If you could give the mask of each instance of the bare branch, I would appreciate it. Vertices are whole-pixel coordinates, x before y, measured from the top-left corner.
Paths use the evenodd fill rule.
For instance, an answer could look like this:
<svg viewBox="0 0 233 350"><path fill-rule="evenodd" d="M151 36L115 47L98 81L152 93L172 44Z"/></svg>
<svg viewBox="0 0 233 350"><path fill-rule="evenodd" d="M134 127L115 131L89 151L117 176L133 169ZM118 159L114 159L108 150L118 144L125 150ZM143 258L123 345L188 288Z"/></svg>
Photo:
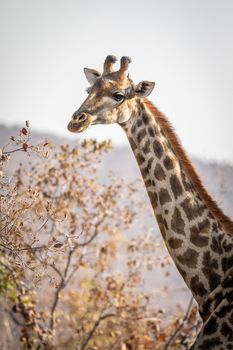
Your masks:
<svg viewBox="0 0 233 350"><path fill-rule="evenodd" d="M71 278L67 278L68 272L70 267L72 256L75 251L78 247L79 246L75 246L74 248L69 250L68 254L65 269L63 274L55 265L51 264L50 266L57 272L61 279L58 287L54 296L54 300L52 305L50 315L49 327L52 331L54 327L54 316L56 308L57 307L60 296L61 291L66 287L69 282Z"/></svg>
<svg viewBox="0 0 233 350"><path fill-rule="evenodd" d="M80 266L81 263L83 258L83 255L81 255L76 265L71 272L69 276L68 275L67 273L66 280L66 285L68 285L73 276Z"/></svg>
<svg viewBox="0 0 233 350"><path fill-rule="evenodd" d="M44 245L35 247L33 247L29 246L20 248L12 248L5 245L1 243L0 242L0 246L12 252L12 253L22 251L34 251L46 249L48 248Z"/></svg>
<svg viewBox="0 0 233 350"><path fill-rule="evenodd" d="M18 151L24 150L23 147L21 147L19 148L14 150L8 151L4 151L3 153L4 155L14 153Z"/></svg>
<svg viewBox="0 0 233 350"><path fill-rule="evenodd" d="M170 346L173 342L183 327L189 316L192 306L194 298L192 296L191 298L188 305L186 312L183 319L179 325L176 329L174 333L173 333L165 344L164 349L164 350L168 350Z"/></svg>
<svg viewBox="0 0 233 350"><path fill-rule="evenodd" d="M85 350L86 347L93 336L96 330L102 321L108 318L113 317L117 317L117 315L113 313L109 313L99 317L97 321L95 323L92 329L88 334L86 338L80 348L80 350Z"/></svg>
<svg viewBox="0 0 233 350"><path fill-rule="evenodd" d="M102 216L101 220L100 220L95 224L95 228L94 233L86 242L80 243L78 243L74 246L83 247L84 247L90 244L95 238L98 234L98 229L100 225L104 220L107 216L106 213Z"/></svg>
<svg viewBox="0 0 233 350"><path fill-rule="evenodd" d="M49 266L58 274L61 279L61 282L62 280L64 284L64 277L61 271L53 264L48 264L48 266Z"/></svg>

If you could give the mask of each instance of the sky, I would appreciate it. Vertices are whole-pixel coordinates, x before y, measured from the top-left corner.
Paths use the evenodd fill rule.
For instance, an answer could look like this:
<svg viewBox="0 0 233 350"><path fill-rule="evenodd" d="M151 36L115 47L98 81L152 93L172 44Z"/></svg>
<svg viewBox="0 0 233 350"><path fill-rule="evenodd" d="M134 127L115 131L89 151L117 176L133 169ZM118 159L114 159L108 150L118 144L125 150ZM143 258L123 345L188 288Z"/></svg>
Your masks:
<svg viewBox="0 0 233 350"><path fill-rule="evenodd" d="M130 77L137 83L142 80L155 81L156 86L150 98L155 104L171 121L188 153L209 160L219 160L233 163L233 19L233 0L120 0L116 1L102 0L95 1L63 0L0 0L0 123L22 126L25 120L31 120L32 130L53 133L73 139L87 137L102 139L111 138L116 145L124 145L128 142L119 125L103 126L93 126L82 135L73 135L67 131L67 125L73 112L77 110L86 96L87 81L83 73L83 66L101 70L106 55L113 54L119 58L123 55L131 56Z"/></svg>

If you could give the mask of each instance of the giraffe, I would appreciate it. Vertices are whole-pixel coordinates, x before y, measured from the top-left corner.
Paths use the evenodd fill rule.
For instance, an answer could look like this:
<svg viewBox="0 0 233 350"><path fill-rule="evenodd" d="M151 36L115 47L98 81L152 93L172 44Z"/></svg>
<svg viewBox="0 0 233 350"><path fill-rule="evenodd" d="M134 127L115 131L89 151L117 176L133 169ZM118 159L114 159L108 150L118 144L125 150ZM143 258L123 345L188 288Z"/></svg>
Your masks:
<svg viewBox="0 0 233 350"><path fill-rule="evenodd" d="M105 60L102 74L92 69L84 68L84 72L89 83L88 96L81 106L73 115L67 129L72 132L82 132L91 125L100 124L118 123L126 134L140 169L157 222L168 250L177 268L198 304L203 324L195 342L192 346L192 350L204 350L208 349L227 350L233 349L233 223L230 218L226 216L207 192L182 146L169 121L147 98L154 88L154 82L143 81L136 85L130 78L128 72L128 66L131 61L129 57L123 56L120 61L120 67L117 71L113 68L117 57L109 55Z"/></svg>

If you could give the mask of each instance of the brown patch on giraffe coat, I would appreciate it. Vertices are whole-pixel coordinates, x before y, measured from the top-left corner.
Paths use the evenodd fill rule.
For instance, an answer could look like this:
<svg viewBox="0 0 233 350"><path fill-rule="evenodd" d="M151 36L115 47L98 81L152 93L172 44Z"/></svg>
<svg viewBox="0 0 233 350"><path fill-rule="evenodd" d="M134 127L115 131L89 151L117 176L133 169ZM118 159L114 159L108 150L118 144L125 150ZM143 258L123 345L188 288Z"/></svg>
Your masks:
<svg viewBox="0 0 233 350"><path fill-rule="evenodd" d="M222 268L225 273L228 270L233 268L233 256L227 256L229 257L224 257L222 260Z"/></svg>
<svg viewBox="0 0 233 350"><path fill-rule="evenodd" d="M198 224L198 228L199 232L204 233L209 233L210 231L210 223L208 219L207 218L205 219L199 223Z"/></svg>
<svg viewBox="0 0 233 350"><path fill-rule="evenodd" d="M145 125L148 125L150 120L149 116L144 112L142 116L142 119Z"/></svg>
<svg viewBox="0 0 233 350"><path fill-rule="evenodd" d="M226 321L224 321L220 330L220 331L225 338L229 341L232 341L233 339L233 335L232 328L228 325Z"/></svg>
<svg viewBox="0 0 233 350"><path fill-rule="evenodd" d="M167 189L165 188L161 188L158 194L160 204L163 205L171 201L171 198L169 193Z"/></svg>
<svg viewBox="0 0 233 350"><path fill-rule="evenodd" d="M148 139L145 143L145 144L142 149L143 153L147 154L148 153L150 152L150 142Z"/></svg>
<svg viewBox="0 0 233 350"><path fill-rule="evenodd" d="M138 164L141 165L145 162L146 159L145 158L142 154L138 154L137 157Z"/></svg>
<svg viewBox="0 0 233 350"><path fill-rule="evenodd" d="M226 318L226 317L232 310L232 305L226 304L228 305L224 305L219 309L221 310L216 311L216 314L218 318ZM223 299L223 295L221 293L221 300L219 297L218 303L215 304L216 306L217 307Z"/></svg>
<svg viewBox="0 0 233 350"><path fill-rule="evenodd" d="M229 341L232 341L233 339L233 335L232 328L228 325L226 321L224 321L221 327L220 331L225 338Z"/></svg>
<svg viewBox="0 0 233 350"><path fill-rule="evenodd" d="M159 131L157 126L155 124L153 127L149 126L148 129L148 134L152 137L154 138L156 135L159 135Z"/></svg>
<svg viewBox="0 0 233 350"><path fill-rule="evenodd" d="M150 199L151 204L154 209L157 207L157 203L158 199L157 194L154 192L148 191L148 195Z"/></svg>
<svg viewBox="0 0 233 350"><path fill-rule="evenodd" d="M151 186L152 182L151 184L151 179L148 179L144 180L145 185L147 188Z"/></svg>
<svg viewBox="0 0 233 350"><path fill-rule="evenodd" d="M183 241L182 240L178 238L172 238L174 237L170 238L168 241L168 246L169 244L170 248L175 249L177 249L181 247L183 243Z"/></svg>
<svg viewBox="0 0 233 350"><path fill-rule="evenodd" d="M168 230L168 226L167 222L165 218L163 218L164 225L167 230Z"/></svg>
<svg viewBox="0 0 233 350"><path fill-rule="evenodd" d="M202 236L200 234L195 226L192 226L190 230L191 234L190 236L190 240L195 246L199 247L203 247L207 246L209 239L208 237Z"/></svg>
<svg viewBox="0 0 233 350"><path fill-rule="evenodd" d="M210 219L214 219L214 217L209 211L208 216Z"/></svg>
<svg viewBox="0 0 233 350"><path fill-rule="evenodd" d="M133 151L137 149L137 146L133 139L134 138L129 138L129 140L131 147Z"/></svg>
<svg viewBox="0 0 233 350"><path fill-rule="evenodd" d="M223 245L224 235L223 233L221 234L216 235L218 236L214 235L212 238L211 249L215 252L221 254L223 253ZM212 228L213 230L213 225ZM218 231L213 231L216 232Z"/></svg>
<svg viewBox="0 0 233 350"><path fill-rule="evenodd" d="M164 227L164 222L163 218L161 214L157 214L159 215L156 215L156 217L158 224L159 227L162 235L165 240L166 235L166 231Z"/></svg>
<svg viewBox="0 0 233 350"><path fill-rule="evenodd" d="M212 305L213 299L211 298L207 298L207 300L205 300L200 306L200 310L199 308L200 315L203 321L207 320L211 312Z"/></svg>
<svg viewBox="0 0 233 350"><path fill-rule="evenodd" d="M148 174L148 170L147 167L141 167L140 170L142 175L144 179L146 178Z"/></svg>
<svg viewBox="0 0 233 350"><path fill-rule="evenodd" d="M207 292L206 288L205 288L203 283L200 281L198 276L195 276L191 278L190 285L191 290L193 291L195 295L200 295L198 296L202 297L207 294Z"/></svg>
<svg viewBox="0 0 233 350"><path fill-rule="evenodd" d="M160 159L162 157L163 153L163 148L161 144L158 140L155 140L153 143L153 149L155 154L158 159Z"/></svg>
<svg viewBox="0 0 233 350"><path fill-rule="evenodd" d="M224 299L222 291L220 292L219 292L214 296L214 300L212 300L212 302L214 301L214 309L216 310L218 306L222 301ZM220 313L222 312L224 315L225 306L223 306L222 308L221 306ZM218 317L222 317L221 316L217 314L217 311L216 314ZM223 290L224 290L224 286L222 285L223 286ZM209 309L210 311L210 306Z"/></svg>
<svg viewBox="0 0 233 350"><path fill-rule="evenodd" d="M225 236L225 241L223 243L223 248L225 252L229 252L233 250L233 246L232 243L227 242L227 240Z"/></svg>
<svg viewBox="0 0 233 350"><path fill-rule="evenodd" d="M215 317L214 318L213 315L204 327L204 333L208 335L212 334L216 332L218 328L218 324Z"/></svg>
<svg viewBox="0 0 233 350"><path fill-rule="evenodd" d="M172 176L171 174L170 181L171 189L174 195L175 199L177 199L181 194L182 196L183 190L183 189L180 182L178 178L174 173Z"/></svg>
<svg viewBox="0 0 233 350"><path fill-rule="evenodd" d="M210 246L213 251L219 254L221 254L225 252L229 253L230 252L233 250L233 246L231 242L229 243L227 239L227 238L224 233L220 233L216 236L217 235L212 235L212 239L211 246Z"/></svg>
<svg viewBox="0 0 233 350"><path fill-rule="evenodd" d="M154 157L150 157L147 164L148 169L150 170L154 159L152 158Z"/></svg>
<svg viewBox="0 0 233 350"><path fill-rule="evenodd" d="M203 255L203 259L202 262L203 266L210 268L217 269L218 269L218 263L217 259L216 259L212 257L211 256L210 251L206 251Z"/></svg>
<svg viewBox="0 0 233 350"><path fill-rule="evenodd" d="M216 271L218 268L218 263L217 259L213 258L208 250L203 254L203 258L202 263L203 267L202 270L207 279L211 290L213 290L219 285L221 281L221 277L220 276Z"/></svg>
<svg viewBox="0 0 233 350"><path fill-rule="evenodd" d="M157 132L151 127L148 128L148 132L150 136L151 137L153 137L151 138L155 137L155 136Z"/></svg>
<svg viewBox="0 0 233 350"><path fill-rule="evenodd" d="M166 156L163 161L163 163L166 169L168 170L172 170L174 167L174 165L172 159L168 156Z"/></svg>
<svg viewBox="0 0 233 350"><path fill-rule="evenodd" d="M209 236L206 235L208 232L209 234L210 224L208 219L205 219L196 226L192 226L190 229L190 241L195 245L199 247L203 247L207 245L209 241Z"/></svg>
<svg viewBox="0 0 233 350"><path fill-rule="evenodd" d="M178 256L177 258L180 263L190 268L196 268L198 256L198 254L194 249L188 248L184 254Z"/></svg>
<svg viewBox="0 0 233 350"><path fill-rule="evenodd" d="M139 129L142 125L142 121L143 120L139 119L137 121L137 126Z"/></svg>
<svg viewBox="0 0 233 350"><path fill-rule="evenodd" d="M198 349L200 350L215 349L215 348L220 350L219 347L221 344L222 346L222 342L218 336L208 339L203 340L203 342L199 345Z"/></svg>
<svg viewBox="0 0 233 350"><path fill-rule="evenodd" d="M164 180L166 176L164 171L160 164L158 164L160 163L156 164L154 171L154 175L156 179L160 181Z"/></svg>
<svg viewBox="0 0 233 350"><path fill-rule="evenodd" d="M214 290L221 282L221 276L217 273L215 271L211 271L211 270L207 268L203 268L202 270L205 275L209 280L208 279L209 285L211 290Z"/></svg>
<svg viewBox="0 0 233 350"><path fill-rule="evenodd" d="M134 123L131 128L131 133L134 134L135 133L137 128L135 123Z"/></svg>
<svg viewBox="0 0 233 350"><path fill-rule="evenodd" d="M185 280L185 279L187 275L187 274L177 263L176 266L179 272L182 276L184 280Z"/></svg>
<svg viewBox="0 0 233 350"><path fill-rule="evenodd" d="M184 230L185 226L184 220L183 220L180 212L179 209L175 207L172 217L171 222L171 227L173 231L179 234L185 235L185 234Z"/></svg>
<svg viewBox="0 0 233 350"><path fill-rule="evenodd" d="M187 181L186 176L182 168L181 170L181 177L183 185L186 191L190 192L195 193L195 189L189 181ZM180 166L182 167L182 165L180 162Z"/></svg>
<svg viewBox="0 0 233 350"><path fill-rule="evenodd" d="M157 122L163 130L165 132L166 136L170 143L177 157L180 161L186 173L191 180L196 189L203 200L208 207L213 216L219 219L219 220L225 229L233 234L233 221L226 215L223 212L218 206L217 204L211 197L203 185L192 164L189 159L180 142L171 125L164 115L155 107L152 103L145 99L144 104L150 111L154 116Z"/></svg>
<svg viewBox="0 0 233 350"><path fill-rule="evenodd" d="M231 292L232 293L227 293L225 297L226 297L227 302L232 305L233 303L233 293Z"/></svg>
<svg viewBox="0 0 233 350"><path fill-rule="evenodd" d="M137 135L137 140L139 144L145 137L146 135L146 130L144 129L143 129L139 131Z"/></svg>
<svg viewBox="0 0 233 350"><path fill-rule="evenodd" d="M181 204L181 206L183 209L187 217L190 221L202 215L206 207L205 205L200 205L196 200L192 200L192 199L188 197L184 199L184 200Z"/></svg>
<svg viewBox="0 0 233 350"><path fill-rule="evenodd" d="M212 223L212 228L213 232L218 232L218 230L217 223L215 222Z"/></svg>

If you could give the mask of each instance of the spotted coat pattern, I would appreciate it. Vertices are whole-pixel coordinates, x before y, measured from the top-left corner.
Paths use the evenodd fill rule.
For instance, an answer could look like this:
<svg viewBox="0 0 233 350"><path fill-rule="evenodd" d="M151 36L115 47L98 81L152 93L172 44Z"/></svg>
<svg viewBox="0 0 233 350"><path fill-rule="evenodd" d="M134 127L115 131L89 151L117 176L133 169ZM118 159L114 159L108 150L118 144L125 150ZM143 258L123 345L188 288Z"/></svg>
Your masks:
<svg viewBox="0 0 233 350"><path fill-rule="evenodd" d="M169 140L153 114L142 101L138 101L133 117L122 125L126 133L140 168L151 203L161 232L169 252L184 280L199 305L201 315L204 323L201 332L191 350L204 349L233 349L233 237L231 233L225 232L221 224L212 214L185 171Z"/></svg>

